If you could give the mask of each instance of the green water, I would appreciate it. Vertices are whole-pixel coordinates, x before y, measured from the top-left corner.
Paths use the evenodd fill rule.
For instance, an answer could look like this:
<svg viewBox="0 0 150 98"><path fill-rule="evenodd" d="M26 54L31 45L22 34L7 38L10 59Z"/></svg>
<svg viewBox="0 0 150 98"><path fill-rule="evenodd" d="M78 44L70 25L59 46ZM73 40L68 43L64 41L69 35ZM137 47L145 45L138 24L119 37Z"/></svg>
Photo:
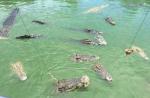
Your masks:
<svg viewBox="0 0 150 98"><path fill-rule="evenodd" d="M24 21L26 26L25 28L22 22L20 17L18 16L15 24L11 30L9 34L10 38L7 40L1 40L0 43L1 47L0 48L0 96L5 96L9 98L150 98L150 62L145 60L137 55L126 57L124 53L124 49L130 46L133 39L137 30L150 6L150 0L0 0L0 17L1 27L3 22L13 8L15 8L15 5L20 8L20 14ZM79 77L83 75L88 75L90 78L90 86L85 90L76 90L72 92L59 94L54 94L54 82L48 74L50 72L58 79L71 78L75 77ZM90 68L95 62L76 63L70 60L70 56L75 53L85 54L101 56L99 62L104 66L113 77L113 81L111 84L102 79L96 74L92 71L86 70L78 70L74 68ZM104 37L108 43L108 45L103 47L99 46L88 46L80 44L76 40L87 38L92 38L93 36L79 31L83 28L90 28L98 30L104 32ZM150 19L150 14L148 14L144 23L142 27L135 40L134 44L142 48L147 54L150 58L150 38ZM10 68L10 64L15 62L20 60L23 64L28 77L26 81L21 82L13 73ZM29 33L36 34L41 34L45 37L38 39L30 40L26 41L16 40L14 37ZM94 14L82 14L87 10L92 7L102 4L109 4L109 6L100 13ZM112 26L106 23L103 18L110 16L115 20L117 24L116 26ZM31 22L33 20L41 20L47 22L47 25L41 25L35 24ZM80 29L75 31L68 29L71 28Z"/></svg>

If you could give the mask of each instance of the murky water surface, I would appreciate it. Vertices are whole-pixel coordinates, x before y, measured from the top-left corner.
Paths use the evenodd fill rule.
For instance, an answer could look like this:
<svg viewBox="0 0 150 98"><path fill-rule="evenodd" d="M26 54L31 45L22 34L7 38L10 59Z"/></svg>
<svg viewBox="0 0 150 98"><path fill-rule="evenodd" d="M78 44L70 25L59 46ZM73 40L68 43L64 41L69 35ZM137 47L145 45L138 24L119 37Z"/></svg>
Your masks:
<svg viewBox="0 0 150 98"><path fill-rule="evenodd" d="M20 8L20 17L18 14L15 24L9 33L9 40L0 40L0 96L5 96L9 98L150 98L150 62L145 60L137 55L126 57L124 53L124 49L130 46L136 33L136 32L144 18L146 13L150 10L150 0L0 0L0 22L1 28L4 21L13 8L18 7ZM55 88L54 84L54 80L51 79L49 72L50 72L58 79L78 77L78 76L87 75L91 78L90 85L86 90L76 90L72 92L59 94L54 93ZM110 84L100 78L95 72L88 70L83 69L91 69L92 65L97 62L87 62L77 63L70 60L70 56L75 53L79 53L83 54L96 55L100 57L99 62L106 68L113 78L113 82ZM142 48L147 54L150 58L150 38L150 19L150 14L148 14L140 31L135 39L134 44ZM104 32L103 36L109 44L106 46L88 46L80 44L77 40L88 38L93 38L93 36L89 34L82 32L82 30L88 28L93 29ZM14 63L17 61L21 61L23 64L28 76L27 80L23 82L19 81L17 77L13 73L10 68L10 64ZM16 36L24 35L29 33L32 34L41 34L44 36L42 38L24 41L15 39ZM110 5L98 13L93 13L85 14L85 11L93 7L106 4ZM111 16L116 22L116 26L112 26L104 21L107 16ZM32 20L39 20L43 21L47 23L46 25L40 25L32 22Z"/></svg>

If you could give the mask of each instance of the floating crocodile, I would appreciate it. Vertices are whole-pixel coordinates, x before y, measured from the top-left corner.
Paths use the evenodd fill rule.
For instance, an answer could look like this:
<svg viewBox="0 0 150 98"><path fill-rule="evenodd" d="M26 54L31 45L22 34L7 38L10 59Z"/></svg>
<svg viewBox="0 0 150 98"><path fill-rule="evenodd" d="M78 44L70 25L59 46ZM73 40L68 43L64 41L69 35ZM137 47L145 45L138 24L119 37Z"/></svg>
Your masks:
<svg viewBox="0 0 150 98"><path fill-rule="evenodd" d="M136 46L133 46L130 48L125 49L125 51L126 55L130 55L134 53L136 53L140 55L140 56L146 60L149 60L149 58L144 51L145 50L143 50L140 48Z"/></svg>
<svg viewBox="0 0 150 98"><path fill-rule="evenodd" d="M8 37L8 33L12 27L15 21L17 15L19 11L19 8L15 8L15 10L14 8L10 14L3 23L3 26L1 30L0 31L0 36L3 37Z"/></svg>
<svg viewBox="0 0 150 98"><path fill-rule="evenodd" d="M72 60L77 62L90 61L95 61L99 59L99 56L90 55L76 54L71 57Z"/></svg>
<svg viewBox="0 0 150 98"><path fill-rule="evenodd" d="M103 79L107 80L108 81L112 81L112 77L106 70L102 65L98 64L97 64L93 66L93 70L99 74L102 78Z"/></svg>
<svg viewBox="0 0 150 98"><path fill-rule="evenodd" d="M78 78L67 79L59 80L57 82L57 91L60 92L66 92L81 88L87 88L89 86L90 82L90 80L88 76L86 75L83 76Z"/></svg>

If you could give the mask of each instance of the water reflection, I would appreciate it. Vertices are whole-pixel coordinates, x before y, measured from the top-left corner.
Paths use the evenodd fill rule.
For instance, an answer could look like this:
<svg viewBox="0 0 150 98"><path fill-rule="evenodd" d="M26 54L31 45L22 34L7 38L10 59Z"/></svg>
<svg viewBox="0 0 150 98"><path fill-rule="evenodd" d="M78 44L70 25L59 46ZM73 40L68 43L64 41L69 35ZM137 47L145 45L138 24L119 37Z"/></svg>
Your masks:
<svg viewBox="0 0 150 98"><path fill-rule="evenodd" d="M143 13L144 15L145 11L147 11L149 9L150 1L148 0L120 0L120 5L125 8L124 12L129 14L129 16L136 17L140 17L139 13L140 14Z"/></svg>
<svg viewBox="0 0 150 98"><path fill-rule="evenodd" d="M0 7L10 8L13 7L13 6L18 4L21 5L29 3L31 3L36 0L0 0Z"/></svg>
<svg viewBox="0 0 150 98"><path fill-rule="evenodd" d="M76 0L56 0L54 1L65 2L69 4L77 4L79 2Z"/></svg>
<svg viewBox="0 0 150 98"><path fill-rule="evenodd" d="M124 6L129 8L130 7L131 7L134 8L132 7L137 8L142 7L146 7L150 5L150 1L148 0L120 0L121 4Z"/></svg>

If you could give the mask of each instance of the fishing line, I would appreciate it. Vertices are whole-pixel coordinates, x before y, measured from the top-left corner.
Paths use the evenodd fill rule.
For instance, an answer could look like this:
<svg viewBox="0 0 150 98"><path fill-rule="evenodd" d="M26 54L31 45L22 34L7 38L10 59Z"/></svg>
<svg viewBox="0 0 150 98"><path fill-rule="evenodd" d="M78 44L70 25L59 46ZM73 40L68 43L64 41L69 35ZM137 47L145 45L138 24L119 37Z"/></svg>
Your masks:
<svg viewBox="0 0 150 98"><path fill-rule="evenodd" d="M144 18L139 27L131 43L131 47L133 43L134 43L137 36L143 25L149 12L148 10L145 14ZM121 56L119 56L119 58L118 56L113 64L114 64L118 63L116 62L119 61L119 60ZM113 68L113 69L114 70L116 67ZM123 55L123 57L124 57L124 56ZM119 59L117 59L117 58L118 58Z"/></svg>
<svg viewBox="0 0 150 98"><path fill-rule="evenodd" d="M143 24L145 20L148 13L147 13L144 18L144 19L139 28L138 31L137 31L135 36L132 42L133 44L135 40ZM24 26L24 27L29 34L29 30L28 30L26 25L25 24L23 19L20 14L19 15ZM117 61L117 60L116 59L116 61Z"/></svg>
<svg viewBox="0 0 150 98"><path fill-rule="evenodd" d="M141 30L146 19L149 13L149 8L148 11L145 12L145 16L144 17L137 30L135 33L135 35L132 40L131 42L131 46L130 46L131 48L133 44L134 44L137 37L140 32L140 30Z"/></svg>
<svg viewBox="0 0 150 98"><path fill-rule="evenodd" d="M29 30L26 25L23 19L23 18L20 13L18 13L21 20L23 24L24 28L29 35ZM13 5L17 8L19 8L15 5Z"/></svg>
<svg viewBox="0 0 150 98"><path fill-rule="evenodd" d="M137 31L135 37L134 36L133 40L131 44L133 44L135 40L135 39L137 36L137 35L139 32L146 18L148 14L148 12L146 12L146 13L143 20L140 25L140 26ZM120 56L116 57L116 59L113 64L113 65L117 63L121 57L125 57L126 56L122 56L118 55ZM113 68L112 72L115 68L117 67L113 67ZM103 12L102 15L104 15ZM116 8L118 8L117 6ZM115 9L115 8L114 7L114 9Z"/></svg>
<svg viewBox="0 0 150 98"><path fill-rule="evenodd" d="M23 24L24 28L28 34L30 33L29 29L28 29L26 24L25 23L23 18L20 13L18 13L21 20ZM20 50L22 48L18 46L17 46ZM18 8L15 4L14 6L17 8ZM16 46L15 44L14 46ZM35 50L36 50L36 49L35 48Z"/></svg>
<svg viewBox="0 0 150 98"><path fill-rule="evenodd" d="M24 21L22 16L19 14L21 20L25 29L27 32L28 34L29 32L29 31ZM30 79L33 75L34 74L38 71L36 70L40 68L40 66L36 68L35 71L34 71L29 75L30 77ZM16 46L20 49L22 48L17 45L15 43L14 46ZM10 44L13 44L13 42L9 41ZM15 4L14 6L17 8L18 8ZM29 84L30 84L30 83L29 82ZM31 84L31 86L32 86L32 85Z"/></svg>
<svg viewBox="0 0 150 98"><path fill-rule="evenodd" d="M26 25L24 21L22 16L21 16L19 12L19 17L20 17L24 27L27 33L30 34L29 31L29 30Z"/></svg>
<svg viewBox="0 0 150 98"><path fill-rule="evenodd" d="M133 39L130 45L132 46L134 43L137 36L143 25L145 21L147 16L148 16L149 10L145 13L145 15L142 22L141 23ZM121 58L119 57L120 58L116 59L114 64L118 62L117 61ZM113 70L116 68L115 66Z"/></svg>

